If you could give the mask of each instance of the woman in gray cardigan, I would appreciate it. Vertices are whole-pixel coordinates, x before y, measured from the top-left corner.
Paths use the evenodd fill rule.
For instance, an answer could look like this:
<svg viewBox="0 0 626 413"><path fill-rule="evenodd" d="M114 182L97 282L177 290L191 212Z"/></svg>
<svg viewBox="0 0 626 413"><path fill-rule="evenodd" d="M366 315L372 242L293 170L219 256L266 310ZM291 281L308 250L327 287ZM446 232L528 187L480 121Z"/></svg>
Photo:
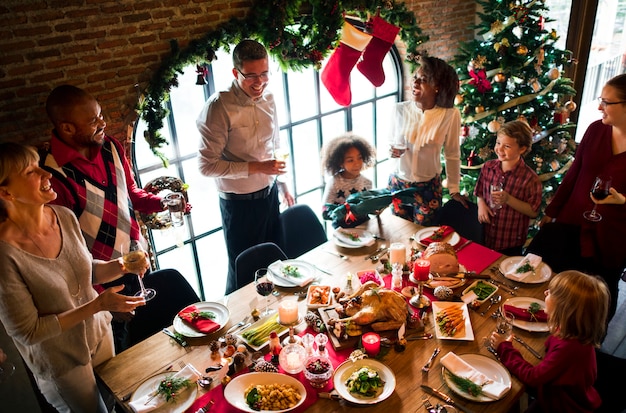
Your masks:
<svg viewBox="0 0 626 413"><path fill-rule="evenodd" d="M0 280L0 319L34 376L41 391L52 406L60 412L106 412L107 410L96 384L93 367L114 355L109 311L128 312L145 303L144 298L118 295L123 286L113 287L98 295L92 286L117 279L126 272L121 259L106 262L93 259L87 248L75 215L64 207L45 205L57 197L50 185L50 174L38 166L39 154L32 148L14 143L0 144L0 266L2 273Z"/></svg>

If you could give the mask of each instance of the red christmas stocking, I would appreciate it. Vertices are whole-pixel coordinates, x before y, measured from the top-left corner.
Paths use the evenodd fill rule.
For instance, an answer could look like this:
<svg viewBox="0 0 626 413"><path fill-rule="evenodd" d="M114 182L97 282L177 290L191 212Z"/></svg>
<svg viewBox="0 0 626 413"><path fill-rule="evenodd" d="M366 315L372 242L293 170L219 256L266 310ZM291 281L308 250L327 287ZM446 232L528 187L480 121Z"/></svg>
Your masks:
<svg viewBox="0 0 626 413"><path fill-rule="evenodd" d="M372 36L361 31L351 24L346 21L344 21L340 43L329 59L321 74L321 80L331 95L338 104L344 106L348 106L351 102L350 73L370 40Z"/></svg>
<svg viewBox="0 0 626 413"><path fill-rule="evenodd" d="M357 65L358 70L376 87L380 86L385 82L385 77L382 65L383 60L387 53L390 49L400 28L386 21L378 16L374 16L371 21L372 25L372 33L373 37L363 53L363 59Z"/></svg>

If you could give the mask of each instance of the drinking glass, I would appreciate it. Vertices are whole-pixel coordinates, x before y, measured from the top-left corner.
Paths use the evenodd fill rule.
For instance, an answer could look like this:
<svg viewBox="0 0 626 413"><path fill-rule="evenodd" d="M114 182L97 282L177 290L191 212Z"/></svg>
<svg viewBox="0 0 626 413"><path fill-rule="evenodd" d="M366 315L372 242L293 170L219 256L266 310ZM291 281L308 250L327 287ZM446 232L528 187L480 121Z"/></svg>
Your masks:
<svg viewBox="0 0 626 413"><path fill-rule="evenodd" d="M404 135L396 136L390 144L391 157L396 159L396 163L395 172L398 173L400 169L400 160L399 158L403 155L407 148L407 144L406 139Z"/></svg>
<svg viewBox="0 0 626 413"><path fill-rule="evenodd" d="M503 182L499 181L498 182L492 183L490 186L490 193L493 194L497 192L502 192L504 188ZM503 205L499 202L495 202L491 196L490 198L490 202L489 204L490 208L494 210L501 209Z"/></svg>
<svg viewBox="0 0 626 413"><path fill-rule="evenodd" d="M513 328L513 324L515 317L511 312L501 310L498 313L496 320L496 326L495 331L503 336L507 340L512 334Z"/></svg>
<svg viewBox="0 0 626 413"><path fill-rule="evenodd" d="M274 284L268 277L268 268L260 268L255 271L255 285L257 293L262 296L266 297L266 307L262 315L266 316L274 312L269 309L269 296L274 289Z"/></svg>
<svg viewBox="0 0 626 413"><path fill-rule="evenodd" d="M595 199L601 200L606 198L609 194L609 190L611 186L612 176L599 175L595 180L592 187L591 193ZM593 209L589 211L585 211L583 215L585 219L593 222L597 222L601 220L602 216L596 210L597 204L594 203Z"/></svg>
<svg viewBox="0 0 626 413"><path fill-rule="evenodd" d="M184 215L184 194L177 192L173 192L165 196L165 203L168 208L170 215L172 224L174 227L178 227L183 226L184 222L183 213Z"/></svg>
<svg viewBox="0 0 626 413"><path fill-rule="evenodd" d="M156 292L153 288L145 288L141 274L146 270L146 254L139 242L135 240L131 240L130 242L124 245L123 250L124 253L123 258L123 262L126 270L137 275L140 289L135 295L136 296L143 297L147 302L156 296Z"/></svg>

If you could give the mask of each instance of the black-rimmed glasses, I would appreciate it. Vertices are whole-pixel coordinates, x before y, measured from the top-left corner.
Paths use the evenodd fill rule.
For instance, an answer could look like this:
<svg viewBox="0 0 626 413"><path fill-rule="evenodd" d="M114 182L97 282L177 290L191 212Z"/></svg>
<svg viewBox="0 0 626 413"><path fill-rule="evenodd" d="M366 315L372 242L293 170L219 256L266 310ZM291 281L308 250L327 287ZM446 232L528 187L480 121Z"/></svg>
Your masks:
<svg viewBox="0 0 626 413"><path fill-rule="evenodd" d="M254 81L258 80L259 79L263 81L267 81L269 78L270 73L268 72L264 72L260 74L246 74L242 72L237 68L236 70L243 76L245 80Z"/></svg>
<svg viewBox="0 0 626 413"><path fill-rule="evenodd" d="M608 106L617 104L621 104L626 103L626 101L620 101L612 102L604 100L602 97L598 97L597 100L598 100L598 104L603 108L605 108Z"/></svg>

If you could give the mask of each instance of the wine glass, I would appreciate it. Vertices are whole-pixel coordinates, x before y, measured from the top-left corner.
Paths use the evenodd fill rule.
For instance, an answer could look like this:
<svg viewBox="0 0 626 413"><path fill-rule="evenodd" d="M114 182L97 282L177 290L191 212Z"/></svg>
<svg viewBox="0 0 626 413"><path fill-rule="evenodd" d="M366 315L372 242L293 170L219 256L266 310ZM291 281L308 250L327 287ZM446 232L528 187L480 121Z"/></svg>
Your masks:
<svg viewBox="0 0 626 413"><path fill-rule="evenodd" d="M595 199L601 200L605 198L609 195L609 190L611 186L611 182L612 180L611 176L600 175L595 178L591 191L591 193ZM602 218L601 214L596 212L597 204L594 203L593 209L589 211L585 211L583 215L585 219L594 222L599 222Z"/></svg>
<svg viewBox="0 0 626 413"><path fill-rule="evenodd" d="M141 274L145 272L146 266L146 254L139 242L135 240L131 240L130 242L124 245L123 251L124 253L123 258L124 268L131 273L137 274L140 290L134 295L136 296L143 297L147 302L156 296L156 292L153 288L145 288Z"/></svg>
<svg viewBox="0 0 626 413"><path fill-rule="evenodd" d="M399 158L403 155L407 148L407 144L406 139L404 135L399 135L394 138L390 144L391 157L396 159L395 173L398 173L400 169L400 160Z"/></svg>
<svg viewBox="0 0 626 413"><path fill-rule="evenodd" d="M274 312L269 309L269 295L273 292L274 288L274 284L268 277L268 268L260 268L255 271L255 286L258 294L266 298L266 307L262 315L266 316Z"/></svg>

